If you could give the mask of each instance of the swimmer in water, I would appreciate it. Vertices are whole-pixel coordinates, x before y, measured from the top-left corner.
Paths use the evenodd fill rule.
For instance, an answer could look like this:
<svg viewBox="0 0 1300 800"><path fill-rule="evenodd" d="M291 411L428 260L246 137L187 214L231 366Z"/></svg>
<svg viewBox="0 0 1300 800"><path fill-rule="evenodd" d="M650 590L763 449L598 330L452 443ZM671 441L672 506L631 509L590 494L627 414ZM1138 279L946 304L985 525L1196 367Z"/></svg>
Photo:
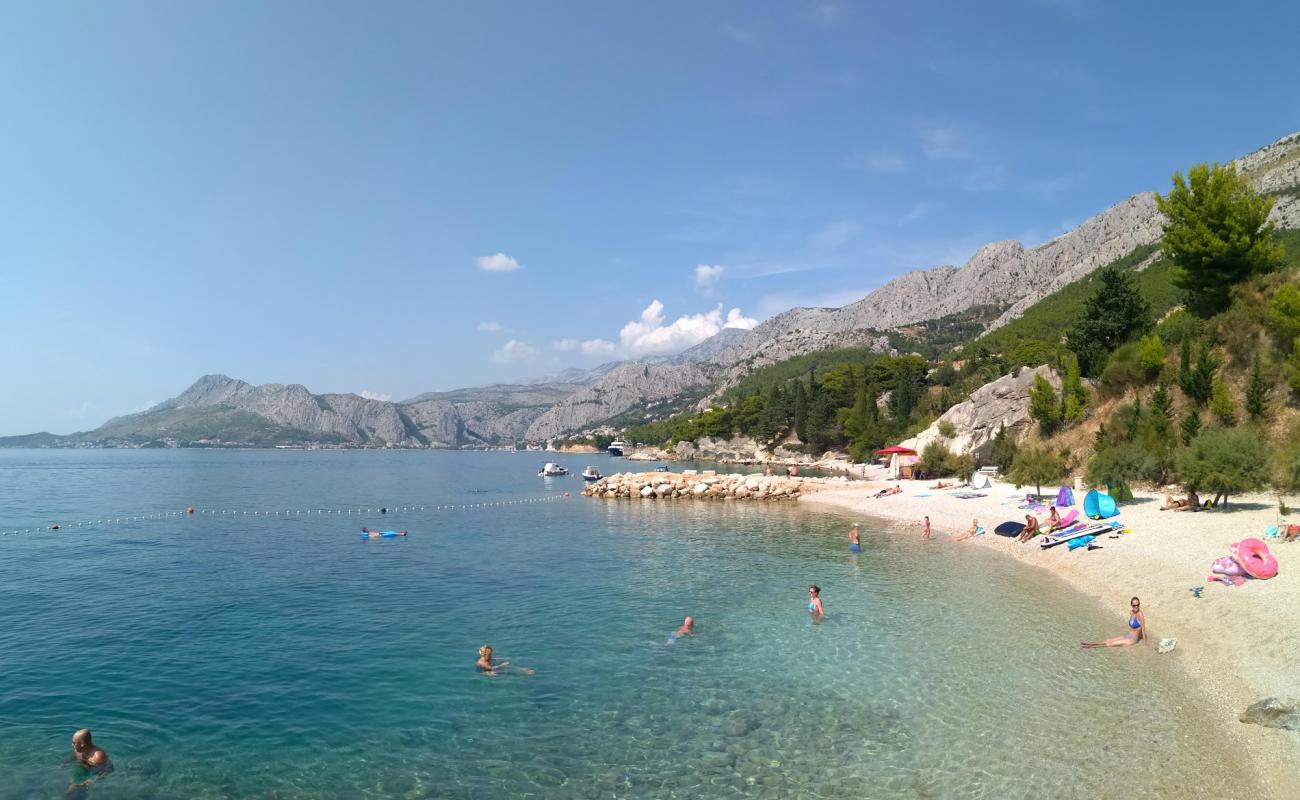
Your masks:
<svg viewBox="0 0 1300 800"><path fill-rule="evenodd" d="M824 616L824 609L820 595L820 586L813 585L809 587L810 599L808 606L808 610L812 614L814 621L818 620Z"/></svg>
<svg viewBox="0 0 1300 800"><path fill-rule="evenodd" d="M80 729L72 735L73 752L64 759L60 765L75 761L74 777L67 788L70 795L79 789L84 790L96 780L105 777L114 770L113 764L104 750L93 743L89 729Z"/></svg>
<svg viewBox="0 0 1300 800"><path fill-rule="evenodd" d="M374 539L380 538L384 535L383 532L373 530L363 527L361 530L362 533L367 534L369 538ZM393 532L398 536L408 536L408 531L397 531Z"/></svg>
<svg viewBox="0 0 1300 800"><path fill-rule="evenodd" d="M681 638L689 636L693 636L693 626L694 622L692 616L686 616L683 623L679 628L669 635L668 642L670 644Z"/></svg>
<svg viewBox="0 0 1300 800"><path fill-rule="evenodd" d="M856 553L861 551L861 547L859 526L856 522L852 527L849 534L849 547L850 551Z"/></svg>
<svg viewBox="0 0 1300 800"><path fill-rule="evenodd" d="M1128 622L1129 631L1124 634L1096 643L1081 642L1082 648L1117 647L1123 647L1147 643L1145 619L1141 609L1139 597L1131 597L1130 610L1130 616Z"/></svg>
<svg viewBox="0 0 1300 800"><path fill-rule="evenodd" d="M510 664L510 660L493 661L493 648L488 644L484 644L478 651L479 657L476 663L476 667L480 672L490 675L497 675L504 674L505 670ZM527 675L534 675L534 670L522 667L513 668Z"/></svg>

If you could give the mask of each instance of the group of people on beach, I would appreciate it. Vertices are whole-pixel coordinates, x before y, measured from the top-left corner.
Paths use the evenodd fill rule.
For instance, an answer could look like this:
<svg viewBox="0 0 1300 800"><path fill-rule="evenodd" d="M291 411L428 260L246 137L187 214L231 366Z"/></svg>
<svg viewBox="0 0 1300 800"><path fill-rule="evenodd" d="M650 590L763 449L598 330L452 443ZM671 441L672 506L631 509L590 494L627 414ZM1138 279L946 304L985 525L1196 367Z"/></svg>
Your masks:
<svg viewBox="0 0 1300 800"><path fill-rule="evenodd" d="M1124 634L1098 642L1085 642L1080 644L1085 648L1121 647L1147 643L1145 618L1141 608L1140 599L1134 595L1130 602L1129 628ZM1027 514L1026 530L1018 537L1018 541L1026 541L1040 531L1040 524L1036 517ZM982 530L977 519L972 519L970 527L952 537L952 541L962 541L970 538ZM861 552L860 524L854 523L849 534L850 552ZM1056 507L1052 505L1049 515L1048 530L1055 530L1062 522ZM921 522L922 538L932 539L932 530L930 517L926 514ZM820 590L814 586L814 597L819 596ZM819 598L815 601L820 614L821 605ZM814 607L810 604L810 611Z"/></svg>

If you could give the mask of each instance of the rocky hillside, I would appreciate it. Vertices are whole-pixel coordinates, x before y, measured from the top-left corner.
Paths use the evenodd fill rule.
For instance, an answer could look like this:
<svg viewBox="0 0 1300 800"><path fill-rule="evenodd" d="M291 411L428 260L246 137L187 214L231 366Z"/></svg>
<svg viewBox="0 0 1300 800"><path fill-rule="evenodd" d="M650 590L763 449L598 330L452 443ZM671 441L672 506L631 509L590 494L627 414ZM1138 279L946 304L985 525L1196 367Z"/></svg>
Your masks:
<svg viewBox="0 0 1300 800"><path fill-rule="evenodd" d="M112 419L96 430L64 436L45 434L0 438L0 447L136 446L159 445L263 446L307 444L447 448L515 443L539 416L584 386L580 383L531 384L524 386L501 385L422 395L401 403L369 399L353 394L313 394L301 385L268 384L257 386L221 375L205 375L178 396L142 412Z"/></svg>
<svg viewBox="0 0 1300 800"><path fill-rule="evenodd" d="M702 407L753 369L817 350L866 346L884 353L890 349L886 331L980 307L991 307L998 315L989 328L1000 327L1049 294L1160 238L1162 221L1150 192L1128 198L1061 236L1031 250L1012 240L987 244L962 266L945 266L903 274L854 303L840 308L796 308L777 315L750 331L729 329L675 357L605 365L523 385L505 385L422 395L399 404L370 400L352 394L314 395L299 385L254 386L222 376L207 376L178 397L144 413L116 419L95 431L62 438L46 434L0 439L0 446L66 445L80 443L220 440L259 444L306 441L403 446L454 447L541 439L591 429L609 421L640 421L696 402ZM1300 228L1300 136L1297 132L1233 162L1259 190L1275 197L1274 219L1280 228Z"/></svg>

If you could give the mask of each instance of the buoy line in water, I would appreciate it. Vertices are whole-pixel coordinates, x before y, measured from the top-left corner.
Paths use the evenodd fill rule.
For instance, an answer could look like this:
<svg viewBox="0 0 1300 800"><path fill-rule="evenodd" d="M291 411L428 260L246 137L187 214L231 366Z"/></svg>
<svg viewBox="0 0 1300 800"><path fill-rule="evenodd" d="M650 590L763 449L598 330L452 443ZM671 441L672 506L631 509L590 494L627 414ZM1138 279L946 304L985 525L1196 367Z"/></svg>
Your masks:
<svg viewBox="0 0 1300 800"><path fill-rule="evenodd" d="M272 518L276 517L325 516L360 516L371 514L386 516L391 513L406 512L464 511L507 506L550 502L571 497L569 492L541 497L476 503L396 506L392 507L380 506L361 508L263 510L251 510L190 507L184 510L135 515L117 516L96 520L71 523L55 523L45 527L0 530L0 536L48 532L52 533L83 528L89 528L126 523L198 516Z"/></svg>

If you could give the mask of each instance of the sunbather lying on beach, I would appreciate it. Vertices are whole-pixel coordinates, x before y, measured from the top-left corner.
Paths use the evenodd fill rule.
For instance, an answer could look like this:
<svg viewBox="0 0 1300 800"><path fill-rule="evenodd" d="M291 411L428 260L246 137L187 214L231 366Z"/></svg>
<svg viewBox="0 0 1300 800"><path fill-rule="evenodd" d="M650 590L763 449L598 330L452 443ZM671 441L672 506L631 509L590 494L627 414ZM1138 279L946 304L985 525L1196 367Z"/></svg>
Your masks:
<svg viewBox="0 0 1300 800"><path fill-rule="evenodd" d="M895 486L880 490L872 498L880 498L893 495L900 494L903 492L901 486Z"/></svg>
<svg viewBox="0 0 1300 800"><path fill-rule="evenodd" d="M1040 526L1037 518L1031 515L1026 515L1026 526L1017 538L1018 542L1026 542L1040 532Z"/></svg>
<svg viewBox="0 0 1300 800"><path fill-rule="evenodd" d="M952 488L954 484L950 482L939 481L935 483L931 488L936 490L939 489Z"/></svg>
<svg viewBox="0 0 1300 800"><path fill-rule="evenodd" d="M978 519L973 519L970 527L965 531L954 536L952 541L962 541L970 538L978 532L979 528Z"/></svg>
<svg viewBox="0 0 1300 800"><path fill-rule="evenodd" d="M1189 490L1187 498L1184 500L1172 498L1172 495L1166 495L1165 504L1158 510L1191 511L1199 510L1201 503L1198 495L1193 491Z"/></svg>

